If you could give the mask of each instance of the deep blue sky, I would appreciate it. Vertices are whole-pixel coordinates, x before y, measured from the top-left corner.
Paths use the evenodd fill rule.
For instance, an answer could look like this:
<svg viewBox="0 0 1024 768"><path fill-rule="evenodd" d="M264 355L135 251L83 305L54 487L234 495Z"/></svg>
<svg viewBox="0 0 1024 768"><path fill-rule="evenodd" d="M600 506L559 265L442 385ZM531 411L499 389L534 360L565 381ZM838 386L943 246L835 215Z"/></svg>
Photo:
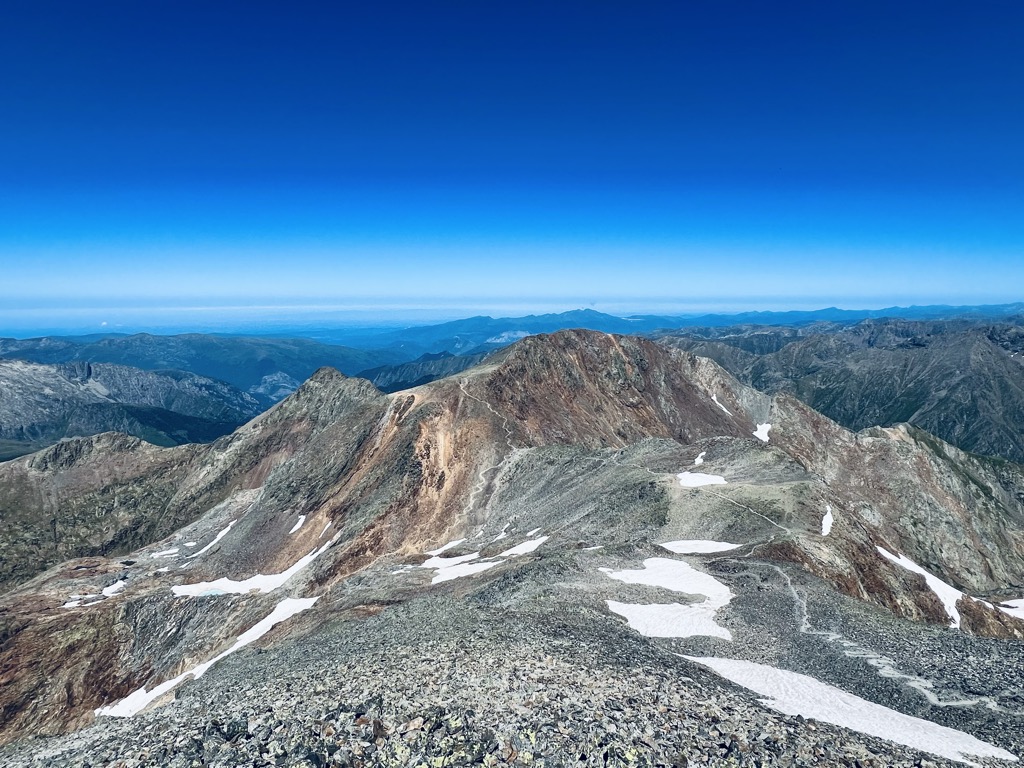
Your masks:
<svg viewBox="0 0 1024 768"><path fill-rule="evenodd" d="M770 307L1021 300L1024 292L1024 2L1008 2L404 3L51 2L7 0L0 31L0 310L73 305L408 304L467 306Z"/></svg>

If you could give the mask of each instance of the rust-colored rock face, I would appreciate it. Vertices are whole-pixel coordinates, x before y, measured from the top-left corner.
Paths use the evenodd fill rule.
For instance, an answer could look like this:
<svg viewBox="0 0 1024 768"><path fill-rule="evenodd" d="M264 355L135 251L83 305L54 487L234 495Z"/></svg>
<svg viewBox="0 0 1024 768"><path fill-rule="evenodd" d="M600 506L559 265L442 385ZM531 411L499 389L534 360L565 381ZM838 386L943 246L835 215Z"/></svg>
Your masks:
<svg viewBox="0 0 1024 768"><path fill-rule="evenodd" d="M789 397L770 398L737 382L715 363L644 340L580 330L527 339L454 377L386 396L363 381L323 368L289 398L215 445L157 449L114 434L65 443L0 467L0 497L5 553L1 576L11 588L0 602L0 741L68 731L91 721L94 709L179 674L225 650L285 598L321 598L297 624L311 629L334 620L362 620L435 589L468 590L467 584L512 583L533 551L505 553L538 526L563 550L582 553L604 544L619 557L647 555L673 525L696 539L721 537L750 548L742 557L811 574L844 595L877 604L900 617L946 627L950 617L923 577L885 560L875 547L898 553L969 595L1012 594L1013 585L1024 585L1024 475L1019 468L965 455L925 434L902 428L851 433ZM431 570L417 568L427 550L463 538L452 554L491 565L469 579L431 585ZM571 562L536 589L554 594L570 583L576 599L602 609L606 575ZM1024 623L967 598L961 608L963 630L993 637L1021 638ZM674 475L689 469L723 477L725 484L684 489ZM825 506L834 511L835 523L827 537L821 531ZM770 423L767 442L753 434ZM209 590L180 591L209 582Z"/></svg>

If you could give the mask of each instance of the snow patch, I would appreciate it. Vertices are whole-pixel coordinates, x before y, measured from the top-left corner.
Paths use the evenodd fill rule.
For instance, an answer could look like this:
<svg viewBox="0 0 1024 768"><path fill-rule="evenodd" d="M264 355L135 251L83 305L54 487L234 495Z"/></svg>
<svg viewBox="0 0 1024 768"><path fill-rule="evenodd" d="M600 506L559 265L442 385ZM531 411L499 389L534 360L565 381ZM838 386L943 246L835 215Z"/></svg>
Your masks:
<svg viewBox="0 0 1024 768"><path fill-rule="evenodd" d="M693 464L696 466L703 464L705 455L706 455L706 451L702 451L694 460Z"/></svg>
<svg viewBox="0 0 1024 768"><path fill-rule="evenodd" d="M821 535L826 537L830 534L834 521L833 511L830 505L826 505L826 512L821 523Z"/></svg>
<svg viewBox="0 0 1024 768"><path fill-rule="evenodd" d="M723 411L728 415L732 416L731 412L722 404L717 400L717 395L713 393L712 398L713 402Z"/></svg>
<svg viewBox="0 0 1024 768"><path fill-rule="evenodd" d="M229 522L227 526L217 534L213 541L212 541L200 550L189 556L189 558L195 558L203 554L210 549L222 539L231 529L237 522L237 519Z"/></svg>
<svg viewBox="0 0 1024 768"><path fill-rule="evenodd" d="M120 580L101 590L103 596L109 598L121 592L126 586L126 581Z"/></svg>
<svg viewBox="0 0 1024 768"><path fill-rule="evenodd" d="M529 553L534 551L542 544L550 538L549 536L542 536L538 538L529 540L500 553L499 557L512 557Z"/></svg>
<svg viewBox="0 0 1024 768"><path fill-rule="evenodd" d="M469 562L479 558L479 552L448 558L433 556L418 567L435 569L436 571L430 583L436 584L475 574L486 570L500 564L503 561L492 561L475 563Z"/></svg>
<svg viewBox="0 0 1024 768"><path fill-rule="evenodd" d="M235 642L229 649L165 682L159 684L149 691L144 686L116 703L95 709L96 716L120 717L131 717L140 712L153 701L173 689L187 678L199 679L210 668L219 661L234 652L258 640L275 626L291 617L312 607L319 598L287 598L278 603L270 614L237 638Z"/></svg>
<svg viewBox="0 0 1024 768"><path fill-rule="evenodd" d="M300 515L297 522L295 524L289 531L289 535L294 533L301 529L306 519L306 515Z"/></svg>
<svg viewBox="0 0 1024 768"><path fill-rule="evenodd" d="M762 704L790 716L800 715L843 727L954 760L970 763L968 757L990 757L1017 762L1017 756L960 731L907 715L861 698L808 676L747 661L729 659L685 656L688 660L708 667L723 677L766 698L760 700Z"/></svg>
<svg viewBox="0 0 1024 768"><path fill-rule="evenodd" d="M756 430L752 433L755 437L764 442L769 442L769 432L772 428L772 424L768 423L758 424Z"/></svg>
<svg viewBox="0 0 1024 768"><path fill-rule="evenodd" d="M331 540L321 548L313 551L301 558L289 568L281 573L268 575L258 574L245 580L237 581L226 578L221 578L211 582L201 582L193 584L172 586L174 596L207 596L227 593L236 594L246 594L254 590L263 593L268 593L282 586L293 576L305 568L330 547L335 542Z"/></svg>
<svg viewBox="0 0 1024 768"><path fill-rule="evenodd" d="M729 587L708 574L697 570L683 561L665 558L649 558L644 560L644 569L615 571L608 569L599 569L612 578L627 583L654 586L692 595L702 595L706 597L705 603L716 611L729 603L734 596Z"/></svg>
<svg viewBox="0 0 1024 768"><path fill-rule="evenodd" d="M957 601L964 596L963 593L925 570L904 555L897 556L881 547L876 547L879 553L887 559L905 569L924 577L928 586L939 598L943 605L946 612L951 618L950 626L960 628L961 618L956 606Z"/></svg>
<svg viewBox="0 0 1024 768"><path fill-rule="evenodd" d="M506 523L503 527L501 531L495 537L492 541L492 543L506 538L507 534L507 529L510 527L511 523Z"/></svg>
<svg viewBox="0 0 1024 768"><path fill-rule="evenodd" d="M151 558L158 558L167 557L175 555L179 552L179 548L173 548L157 552L151 554Z"/></svg>
<svg viewBox="0 0 1024 768"><path fill-rule="evenodd" d="M426 554L437 556L446 551L453 548L467 540L464 537L447 543L437 549L426 551Z"/></svg>
<svg viewBox="0 0 1024 768"><path fill-rule="evenodd" d="M676 603L662 604L630 604L607 600L607 605L612 612L624 617L630 627L642 635L649 637L666 637L679 638L695 636L709 636L731 641L732 637L729 630L717 624L714 620L714 611L709 611L703 604L691 605L684 605Z"/></svg>
<svg viewBox="0 0 1024 768"><path fill-rule="evenodd" d="M325 525L321 533L318 538L322 538L326 533L328 529L331 525L331 521L328 521Z"/></svg>
<svg viewBox="0 0 1024 768"><path fill-rule="evenodd" d="M715 614L732 600L733 594L729 588L709 575L695 569L684 562L665 558L650 558L644 561L644 569L616 571L605 568L598 569L614 579L629 583L661 587L691 595L704 595L705 601L694 604L625 604L610 600L606 601L610 610L626 618L631 628L644 635L654 637L685 637L703 635L732 640L731 632L714 621Z"/></svg>
<svg viewBox="0 0 1024 768"><path fill-rule="evenodd" d="M541 531L541 527L539 527L527 532L526 536L529 538L534 537Z"/></svg>
<svg viewBox="0 0 1024 768"><path fill-rule="evenodd" d="M722 476L695 472L685 471L676 475L682 487L695 488L709 485L726 484L726 480Z"/></svg>
<svg viewBox="0 0 1024 768"><path fill-rule="evenodd" d="M1024 620L1024 599L1019 599L1002 602L1002 604L998 606L1001 610L1010 615L1020 619Z"/></svg>
<svg viewBox="0 0 1024 768"><path fill-rule="evenodd" d="M726 551L738 548L739 544L706 540L679 540L658 544L662 547L672 552L679 554L705 554Z"/></svg>

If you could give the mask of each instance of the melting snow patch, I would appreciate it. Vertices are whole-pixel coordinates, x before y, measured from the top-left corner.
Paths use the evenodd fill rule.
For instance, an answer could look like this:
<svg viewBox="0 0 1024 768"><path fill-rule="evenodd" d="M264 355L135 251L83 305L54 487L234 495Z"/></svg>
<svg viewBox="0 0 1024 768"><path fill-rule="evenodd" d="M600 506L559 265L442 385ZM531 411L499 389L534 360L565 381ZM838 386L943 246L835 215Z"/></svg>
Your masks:
<svg viewBox="0 0 1024 768"><path fill-rule="evenodd" d="M470 563L479 557L479 552L461 556L446 558L436 556L432 557L418 567L425 568L431 568L436 570L431 583L436 584L481 572L497 565L502 561Z"/></svg>
<svg viewBox="0 0 1024 768"><path fill-rule="evenodd" d="M592 551L602 549L604 548L603 545L597 545L595 546L586 547L581 551Z"/></svg>
<svg viewBox="0 0 1024 768"><path fill-rule="evenodd" d="M698 571L683 561L665 558L649 558L644 561L644 569L616 571L609 569L599 569L610 577L626 583L647 585L661 587L686 594L707 596L706 604L716 609L723 607L729 603L734 596L727 586L708 574Z"/></svg>
<svg viewBox="0 0 1024 768"><path fill-rule="evenodd" d="M234 644L228 649L209 660L194 667L169 680L159 684L149 691L144 687L115 703L95 710L96 716L131 717L140 712L153 701L173 689L187 678L199 679L210 668L219 661L234 652L258 640L275 626L293 616L312 607L319 598L287 598L280 602L269 615L238 637Z"/></svg>
<svg viewBox="0 0 1024 768"><path fill-rule="evenodd" d="M306 567L333 544L332 540L319 549L314 551L303 557L282 573L267 575L259 574L242 581L237 581L226 578L221 578L211 582L203 582L187 585L172 586L172 590L175 596L204 596L228 593L237 594L245 594L254 590L264 593L270 592L286 583L290 578Z"/></svg>
<svg viewBox="0 0 1024 768"><path fill-rule="evenodd" d="M712 399L717 406L723 411L727 414L731 416L731 412L723 405L718 401L716 394L712 394Z"/></svg>
<svg viewBox="0 0 1024 768"><path fill-rule="evenodd" d="M492 541L492 543L504 539L507 535L507 529L510 527L511 523L506 523L500 532Z"/></svg>
<svg viewBox="0 0 1024 768"><path fill-rule="evenodd" d="M704 462L704 458L706 454L706 451L702 451L694 460L693 465L698 466Z"/></svg>
<svg viewBox="0 0 1024 768"><path fill-rule="evenodd" d="M729 630L717 624L714 620L714 611L709 609L703 604L691 605L671 604L630 604L607 600L607 605L612 612L624 617L630 627L642 635L649 637L669 637L678 638L696 636L709 636L731 641L732 637Z"/></svg>
<svg viewBox="0 0 1024 768"><path fill-rule="evenodd" d="M534 537L540 532L541 528L539 527L527 532L527 537Z"/></svg>
<svg viewBox="0 0 1024 768"><path fill-rule="evenodd" d="M169 567L162 567L162 568L155 569L157 573L162 573L171 571Z"/></svg>
<svg viewBox="0 0 1024 768"><path fill-rule="evenodd" d="M929 587L939 598L951 619L950 626L959 628L961 623L960 615L956 607L957 600L963 597L963 593L925 570L908 558L902 555L898 556L880 547L876 547L879 553L884 557L905 569L923 576Z"/></svg>
<svg viewBox="0 0 1024 768"><path fill-rule="evenodd" d="M328 529L331 525L331 521L328 521L325 525L321 533L318 538L322 538L324 536Z"/></svg>
<svg viewBox="0 0 1024 768"><path fill-rule="evenodd" d="M990 757L1017 762L1013 754L960 731L904 714L861 698L808 676L747 661L718 658L702 658L685 656L688 660L704 665L730 681L768 698L760 700L762 704L790 716L800 715L847 728L950 759L969 763L968 757Z"/></svg>
<svg viewBox="0 0 1024 768"><path fill-rule="evenodd" d="M179 548L175 547L170 549L152 553L151 557L156 558L167 557L175 555L179 552Z"/></svg>
<svg viewBox="0 0 1024 768"><path fill-rule="evenodd" d="M229 522L227 526L217 534L213 541L212 541L200 550L188 557L192 558L198 557L210 549L222 538L228 533L237 521L237 519Z"/></svg>
<svg viewBox="0 0 1024 768"><path fill-rule="evenodd" d="M628 583L656 586L688 594L706 596L703 602L689 605L673 604L628 604L606 601L610 610L626 618L631 628L644 635L655 637L683 637L702 635L731 640L731 632L715 623L714 618L717 611L729 603L734 596L729 588L709 575L699 571L681 561L664 558L650 558L644 561L644 569L617 571L605 568L599 569L610 577Z"/></svg>
<svg viewBox="0 0 1024 768"><path fill-rule="evenodd" d="M726 484L726 480L722 476L695 472L685 471L676 475L682 487L694 488L709 485Z"/></svg>
<svg viewBox="0 0 1024 768"><path fill-rule="evenodd" d="M738 548L741 545L724 542L705 540L680 540L661 543L659 546L678 554L705 554L726 551Z"/></svg>
<svg viewBox="0 0 1024 768"><path fill-rule="evenodd" d="M529 553L534 551L542 544L549 539L549 536L541 536L541 537L524 542L501 553L498 557L512 557Z"/></svg>
<svg viewBox="0 0 1024 768"><path fill-rule="evenodd" d="M106 597L111 597L119 593L125 588L126 584L125 580L120 580L102 590L102 595Z"/></svg>
<svg viewBox="0 0 1024 768"><path fill-rule="evenodd" d="M447 543L438 549L426 551L426 554L437 556L446 551L457 546L465 541L467 539L461 538Z"/></svg>
<svg viewBox="0 0 1024 768"><path fill-rule="evenodd" d="M768 434L772 427L771 423L765 423L763 424L758 424L756 430L752 433L755 437L764 442L769 442L769 434Z"/></svg>
<svg viewBox="0 0 1024 768"><path fill-rule="evenodd" d="M998 606L1001 610L1010 615L1020 619L1024 620L1024 599L1005 601L1002 605Z"/></svg>
<svg viewBox="0 0 1024 768"><path fill-rule="evenodd" d="M821 535L825 537L829 535L834 522L834 518L832 509L830 505L826 505L826 513L823 518L821 524Z"/></svg>
<svg viewBox="0 0 1024 768"><path fill-rule="evenodd" d="M186 547L192 548L196 546L197 546L197 542L192 541L194 542L187 542L183 545Z"/></svg>
<svg viewBox="0 0 1024 768"><path fill-rule="evenodd" d="M294 526L290 529L289 534L293 534L301 528L305 521L307 515L300 515L297 521Z"/></svg>

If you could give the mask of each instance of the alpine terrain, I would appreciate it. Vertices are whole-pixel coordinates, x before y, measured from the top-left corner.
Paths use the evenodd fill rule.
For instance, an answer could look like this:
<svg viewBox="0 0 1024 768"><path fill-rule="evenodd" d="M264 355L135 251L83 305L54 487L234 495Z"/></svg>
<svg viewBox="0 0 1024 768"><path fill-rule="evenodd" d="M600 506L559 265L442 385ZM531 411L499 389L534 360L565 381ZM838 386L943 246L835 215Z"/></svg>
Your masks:
<svg viewBox="0 0 1024 768"><path fill-rule="evenodd" d="M212 444L159 447L115 433L69 440L0 465L3 568L0 625L0 759L4 766L730 766L1011 766L1024 752L1024 466L969 453L906 423L851 432L786 392L768 395L740 382L711 359L636 337L570 330L525 338L446 378L386 395L366 381L323 367L283 401Z"/></svg>

